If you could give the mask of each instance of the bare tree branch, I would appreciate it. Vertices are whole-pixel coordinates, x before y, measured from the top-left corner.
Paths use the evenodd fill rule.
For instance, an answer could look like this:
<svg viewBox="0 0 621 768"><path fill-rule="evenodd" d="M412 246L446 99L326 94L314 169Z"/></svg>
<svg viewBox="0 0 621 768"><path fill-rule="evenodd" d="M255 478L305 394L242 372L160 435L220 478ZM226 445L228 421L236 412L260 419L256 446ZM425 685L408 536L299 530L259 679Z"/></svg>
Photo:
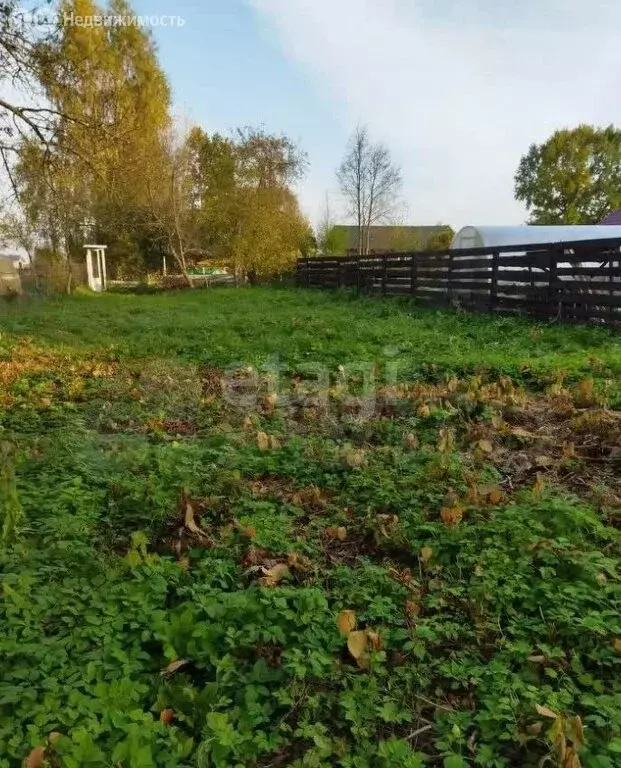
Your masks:
<svg viewBox="0 0 621 768"><path fill-rule="evenodd" d="M355 218L358 232L357 248L360 255L368 254L370 247L370 231L372 226L388 219L394 211L397 204L402 181L399 168L392 162L389 151L383 144L372 144L366 126L359 126L350 140L345 157L336 173L341 190L348 203L350 215Z"/></svg>

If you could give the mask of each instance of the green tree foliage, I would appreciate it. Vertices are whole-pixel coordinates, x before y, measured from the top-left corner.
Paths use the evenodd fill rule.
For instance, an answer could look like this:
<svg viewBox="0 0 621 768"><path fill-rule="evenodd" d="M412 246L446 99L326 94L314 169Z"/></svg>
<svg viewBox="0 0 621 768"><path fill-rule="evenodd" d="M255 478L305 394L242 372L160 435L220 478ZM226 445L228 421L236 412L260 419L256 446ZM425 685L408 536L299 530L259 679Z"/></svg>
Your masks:
<svg viewBox="0 0 621 768"><path fill-rule="evenodd" d="M263 131L250 128L239 129L230 140L216 134L210 137L199 128L193 128L185 143L187 154L187 204L190 215L186 232L198 254L229 263L238 273L253 279L286 270L301 252L312 248L313 236L308 223L301 213L291 187L304 173L306 157L287 137L269 135Z"/></svg>
<svg viewBox="0 0 621 768"><path fill-rule="evenodd" d="M515 197L525 204L530 213L530 223L544 225L567 224L598 224L608 213L621 206L621 131L611 126L601 129L584 124L575 129L558 130L544 144L531 146L527 154L521 159L515 178Z"/></svg>
<svg viewBox="0 0 621 768"><path fill-rule="evenodd" d="M230 264L240 274L253 277L285 270L301 252L311 252L316 245L310 227L300 211L292 187L305 171L306 157L289 138L249 128L240 129L228 138L217 134L210 136L197 126L184 130L170 118L170 89L158 62L155 45L144 28L134 25L88 26L60 24L53 34L38 43L38 79L55 120L53 144L24 134L12 171L17 193L28 226L48 248L68 259L82 259L85 219L92 223L88 237L108 244L108 271L123 277L172 264L187 277L187 264L208 257ZM91 0L62 0L59 18L72 14L79 18L104 15L127 16L134 14L125 0L112 0L104 7Z"/></svg>
<svg viewBox="0 0 621 768"><path fill-rule="evenodd" d="M47 41L46 65L41 72L40 81L46 97L58 115L57 140L51 150L32 140L23 142L16 171L21 201L31 218L38 221L46 240L69 256L78 254L83 240L82 223L86 218L95 220L96 236L110 244L110 258L136 255L137 241L144 233L137 230L148 200L144 169L150 165L161 165L164 150L161 137L169 123L169 91L165 76L159 66L153 43L144 29L129 25L89 27L68 24L59 26L56 35ZM87 16L108 12L119 15L132 14L124 0L112 0L108 9L102 9L90 0L66 0L59 12Z"/></svg>
<svg viewBox="0 0 621 768"><path fill-rule="evenodd" d="M337 225L333 225L328 228L320 231L320 247L323 255L344 255L347 250L347 231L345 227Z"/></svg>
<svg viewBox="0 0 621 768"><path fill-rule="evenodd" d="M425 248L428 250L445 250L449 248L455 234L454 230L450 226L446 226L444 229L431 235L426 244Z"/></svg>

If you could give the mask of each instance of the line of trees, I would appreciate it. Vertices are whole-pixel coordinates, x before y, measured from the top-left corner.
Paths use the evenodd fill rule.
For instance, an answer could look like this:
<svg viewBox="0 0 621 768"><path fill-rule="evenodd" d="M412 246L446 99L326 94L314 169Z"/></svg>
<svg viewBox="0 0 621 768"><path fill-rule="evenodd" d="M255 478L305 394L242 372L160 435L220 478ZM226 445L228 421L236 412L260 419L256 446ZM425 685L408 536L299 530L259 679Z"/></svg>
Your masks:
<svg viewBox="0 0 621 768"><path fill-rule="evenodd" d="M109 267L122 276L131 276L169 264L188 279L188 265L209 257L252 279L285 270L312 241L311 228L299 209L293 186L306 170L306 157L287 136L273 136L260 129L244 127L229 136L209 135L198 126L186 126L172 118L170 88L159 63L153 39L144 28L128 25L86 27L61 23L65 16L134 15L126 0L111 0L105 9L88 0L62 0L56 22L43 29L20 22L18 5L11 0L0 5L0 82L10 79L31 92L44 107L0 101L0 157L14 195L2 218L0 235L17 241L29 251L68 261L81 258L85 236L108 244Z"/></svg>

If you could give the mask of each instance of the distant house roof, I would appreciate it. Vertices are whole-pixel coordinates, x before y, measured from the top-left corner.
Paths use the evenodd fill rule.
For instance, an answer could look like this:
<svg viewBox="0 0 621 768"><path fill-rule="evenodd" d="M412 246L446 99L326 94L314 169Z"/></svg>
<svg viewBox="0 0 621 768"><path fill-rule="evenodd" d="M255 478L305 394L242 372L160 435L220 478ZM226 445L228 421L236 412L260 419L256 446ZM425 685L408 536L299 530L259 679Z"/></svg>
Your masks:
<svg viewBox="0 0 621 768"><path fill-rule="evenodd" d="M621 225L621 209L609 213L609 215L602 220L601 225Z"/></svg>
<svg viewBox="0 0 621 768"><path fill-rule="evenodd" d="M369 251L379 253L389 251L399 251L414 250L425 247L430 238L435 234L447 231L452 231L448 225L435 225L433 226L371 226L370 231L370 238ZM356 225L336 225L334 229L340 233L344 233L345 246L347 251L358 251L358 229Z"/></svg>

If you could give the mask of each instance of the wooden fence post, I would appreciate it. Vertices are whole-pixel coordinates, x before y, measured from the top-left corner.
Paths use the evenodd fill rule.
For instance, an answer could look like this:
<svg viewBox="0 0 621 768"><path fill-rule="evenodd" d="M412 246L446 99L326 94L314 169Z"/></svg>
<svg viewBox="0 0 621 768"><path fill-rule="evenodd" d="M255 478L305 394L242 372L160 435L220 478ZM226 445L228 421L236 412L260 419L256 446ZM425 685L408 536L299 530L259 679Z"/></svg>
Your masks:
<svg viewBox="0 0 621 768"><path fill-rule="evenodd" d="M411 262L410 267L410 293L412 297L416 297L418 285L418 265L416 255L414 253L410 255Z"/></svg>
<svg viewBox="0 0 621 768"><path fill-rule="evenodd" d="M558 250L553 247L550 250L550 259L549 280L548 293L549 313L551 317L557 316L562 317L562 303L559 307L558 296Z"/></svg>
<svg viewBox="0 0 621 768"><path fill-rule="evenodd" d="M448 267L448 271L446 275L447 282L446 289L446 296L448 305L452 307L453 295L453 289L452 285L454 258L453 254L449 252Z"/></svg>
<svg viewBox="0 0 621 768"><path fill-rule="evenodd" d="M383 260L382 282L382 286L381 290L382 294L386 294L387 278L387 259L385 254Z"/></svg>
<svg viewBox="0 0 621 768"><path fill-rule="evenodd" d="M498 300L497 294L498 292L498 282L499 260L499 252L494 252L492 256L492 267L489 303L489 311L493 313L497 306Z"/></svg>
<svg viewBox="0 0 621 768"><path fill-rule="evenodd" d="M342 288L342 271L340 257L337 257L337 265L336 269L337 273L337 286L338 288Z"/></svg>

